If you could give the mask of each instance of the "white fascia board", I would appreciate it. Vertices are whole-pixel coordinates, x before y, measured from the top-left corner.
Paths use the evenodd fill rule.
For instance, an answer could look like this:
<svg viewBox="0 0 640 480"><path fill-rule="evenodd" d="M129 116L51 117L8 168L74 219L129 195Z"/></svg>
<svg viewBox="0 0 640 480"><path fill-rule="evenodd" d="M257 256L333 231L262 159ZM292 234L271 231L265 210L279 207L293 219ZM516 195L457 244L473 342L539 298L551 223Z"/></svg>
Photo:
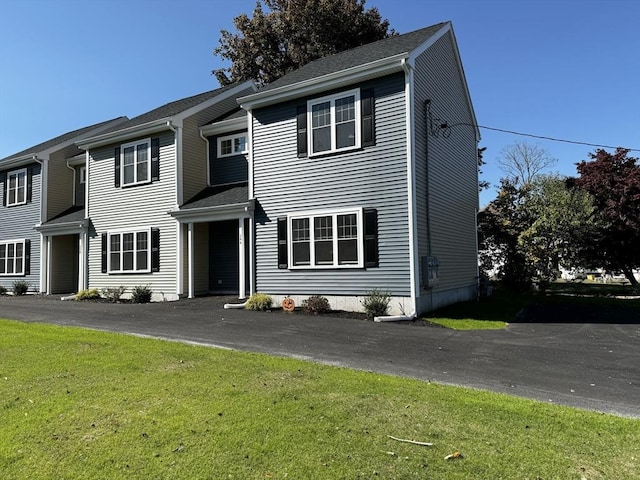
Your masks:
<svg viewBox="0 0 640 480"><path fill-rule="evenodd" d="M37 153L30 153L23 156L13 159L0 162L0 170L9 170L24 166L32 163L36 163ZM41 158L37 160L42 160Z"/></svg>
<svg viewBox="0 0 640 480"><path fill-rule="evenodd" d="M89 223L87 218L85 220L78 222L79 221L61 223L57 224L47 225L37 225L33 228L37 231L49 236L52 235L64 235L71 234L80 233L87 228Z"/></svg>
<svg viewBox="0 0 640 480"><path fill-rule="evenodd" d="M167 212L173 217L181 223L191 223L206 222L230 219L245 218L250 218L255 208L255 200L249 200L249 201L237 204L224 205L213 207L205 207L182 210L174 210Z"/></svg>
<svg viewBox="0 0 640 480"><path fill-rule="evenodd" d="M196 113L231 97L235 97L241 92L250 88L255 92L257 88L256 83L250 80L239 84L236 86L208 100L203 102L173 116L172 120L176 122L181 122L186 118Z"/></svg>
<svg viewBox="0 0 640 480"><path fill-rule="evenodd" d="M86 150L103 146L114 143L120 143L133 138L142 137L168 129L168 124L172 122L172 117L168 117L158 120L116 131L96 136L80 141L75 143L80 148Z"/></svg>
<svg viewBox="0 0 640 480"><path fill-rule="evenodd" d="M199 128L203 136L210 136L233 131L243 130L247 130L248 126L248 121L246 116L243 118L236 118L222 121L211 124L205 125Z"/></svg>
<svg viewBox="0 0 640 480"><path fill-rule="evenodd" d="M365 79L383 76L392 73L402 71L402 62L409 56L406 52L397 55L354 67L329 74L294 84L285 86L239 98L238 101L242 108L248 110L266 106L328 90L339 86L348 84Z"/></svg>

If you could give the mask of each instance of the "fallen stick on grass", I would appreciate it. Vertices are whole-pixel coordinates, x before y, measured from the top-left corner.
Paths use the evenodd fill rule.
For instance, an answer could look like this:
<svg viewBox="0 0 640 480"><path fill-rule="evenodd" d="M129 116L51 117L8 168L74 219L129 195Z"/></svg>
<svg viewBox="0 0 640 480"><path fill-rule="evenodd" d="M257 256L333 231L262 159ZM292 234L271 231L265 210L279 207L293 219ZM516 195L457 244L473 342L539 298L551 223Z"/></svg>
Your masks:
<svg viewBox="0 0 640 480"><path fill-rule="evenodd" d="M433 446L433 443L423 442L416 441L412 440L398 438L390 435L387 435L387 437L397 441L423 446Z"/></svg>

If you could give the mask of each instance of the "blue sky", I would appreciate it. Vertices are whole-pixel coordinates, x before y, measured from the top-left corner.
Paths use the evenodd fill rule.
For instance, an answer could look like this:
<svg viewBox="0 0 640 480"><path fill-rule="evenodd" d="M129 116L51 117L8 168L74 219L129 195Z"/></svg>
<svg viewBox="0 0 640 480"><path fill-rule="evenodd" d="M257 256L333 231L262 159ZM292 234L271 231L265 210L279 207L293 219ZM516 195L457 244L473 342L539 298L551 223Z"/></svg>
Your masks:
<svg viewBox="0 0 640 480"><path fill-rule="evenodd" d="M232 18L241 13L252 13L255 0L0 0L0 158L72 130L126 114L130 118L169 102L218 87L210 71L223 65L211 52L218 44L221 29L232 30ZM443 21L452 20L479 125L587 143L640 148L640 2L633 0L367 0L366 7L376 7L399 34ZM483 129L481 146L487 147L483 177L496 186L501 174L496 162L502 148L522 139L541 146L559 161L553 170L566 175L575 174L575 163L586 158L596 147L540 140ZM496 196L493 187L481 195L482 206Z"/></svg>

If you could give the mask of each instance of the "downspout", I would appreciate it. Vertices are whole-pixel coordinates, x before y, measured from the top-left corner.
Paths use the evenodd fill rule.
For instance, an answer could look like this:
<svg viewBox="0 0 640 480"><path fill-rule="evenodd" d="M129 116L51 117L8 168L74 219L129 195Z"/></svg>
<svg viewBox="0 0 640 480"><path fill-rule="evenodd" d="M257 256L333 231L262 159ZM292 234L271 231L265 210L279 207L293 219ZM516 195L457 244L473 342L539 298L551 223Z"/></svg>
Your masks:
<svg viewBox="0 0 640 480"><path fill-rule="evenodd" d="M206 169L207 183L206 181L207 186L211 186L211 182L210 181L211 177L210 166L210 144L208 138L204 135L200 129L199 130L199 135L204 141L206 145Z"/></svg>
<svg viewBox="0 0 640 480"><path fill-rule="evenodd" d="M72 199L72 205L76 206L76 169L74 168L70 165L68 160L66 160L65 164L67 168L71 170L73 173L73 180Z"/></svg>
<svg viewBox="0 0 640 480"><path fill-rule="evenodd" d="M174 133L175 137L176 177L176 208L177 210L182 202L181 195L182 197L182 164L181 145L179 128L173 126L170 120L165 124ZM183 275L184 271L183 256L183 230L181 222L177 222L176 233L176 241L177 245L176 252L176 295L183 295Z"/></svg>
<svg viewBox="0 0 640 480"><path fill-rule="evenodd" d="M46 221L47 215L47 204L46 200L47 194L46 188L47 182L46 183L47 174L46 176L47 165L45 159L39 159L36 153L31 159L41 166L40 208L40 213L39 224L42 225L43 221ZM48 271L47 267L48 259L42 252L46 237L41 232L40 237L40 261L39 290L41 292L47 293L48 285ZM46 276L42 274L46 272Z"/></svg>
<svg viewBox="0 0 640 480"><path fill-rule="evenodd" d="M406 88L405 92L407 104L406 120L407 140L407 180L410 239L410 270L411 292L414 308L409 315L381 316L374 317L374 322L411 321L417 317L417 297L416 278L420 278L416 269L416 236L415 213L414 205L415 199L415 150L413 134L414 125L412 119L414 109L413 102L413 77L412 68L406 58L403 58L401 64L405 73L406 83Z"/></svg>

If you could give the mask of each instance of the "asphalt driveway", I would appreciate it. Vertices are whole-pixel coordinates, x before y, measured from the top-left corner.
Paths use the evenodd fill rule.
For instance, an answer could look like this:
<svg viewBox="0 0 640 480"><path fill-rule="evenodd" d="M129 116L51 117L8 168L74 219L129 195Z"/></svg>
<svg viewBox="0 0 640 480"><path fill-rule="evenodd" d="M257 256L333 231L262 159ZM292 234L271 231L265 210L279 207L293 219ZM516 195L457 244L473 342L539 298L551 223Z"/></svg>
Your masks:
<svg viewBox="0 0 640 480"><path fill-rule="evenodd" d="M564 312L565 323L551 323L543 313L511 324L506 330L461 332L426 325L422 322L382 323L335 317L223 309L224 298L211 297L143 305L63 301L53 297L32 296L28 297L0 297L0 318L83 327L304 359L334 365L482 389L620 415L640 418L640 312L630 310L619 323L613 318L600 323L597 318L571 317Z"/></svg>

